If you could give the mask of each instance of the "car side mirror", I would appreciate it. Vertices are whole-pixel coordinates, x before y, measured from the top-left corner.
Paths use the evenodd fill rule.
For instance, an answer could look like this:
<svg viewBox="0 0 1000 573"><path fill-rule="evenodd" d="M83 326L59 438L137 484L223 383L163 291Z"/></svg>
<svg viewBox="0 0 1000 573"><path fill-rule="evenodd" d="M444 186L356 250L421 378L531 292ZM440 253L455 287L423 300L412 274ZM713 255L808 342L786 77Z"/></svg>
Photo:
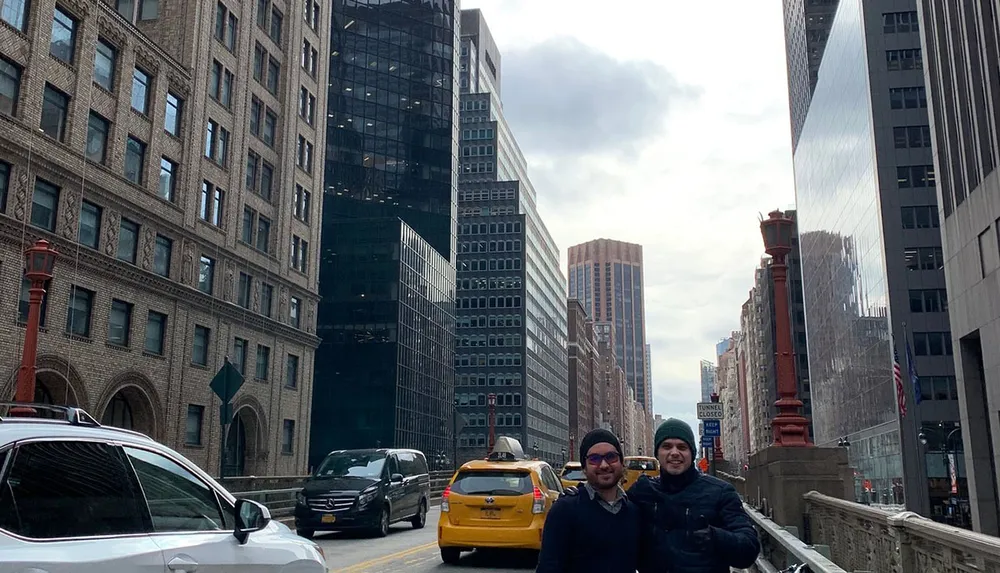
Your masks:
<svg viewBox="0 0 1000 573"><path fill-rule="evenodd" d="M403 475L398 473L396 473L391 475L390 480L393 483L402 483L404 479Z"/></svg>
<svg viewBox="0 0 1000 573"><path fill-rule="evenodd" d="M268 509L263 505L257 502L245 499L238 499L235 508L236 523L234 535L240 544L245 544L250 534L265 528L271 520L271 515Z"/></svg>

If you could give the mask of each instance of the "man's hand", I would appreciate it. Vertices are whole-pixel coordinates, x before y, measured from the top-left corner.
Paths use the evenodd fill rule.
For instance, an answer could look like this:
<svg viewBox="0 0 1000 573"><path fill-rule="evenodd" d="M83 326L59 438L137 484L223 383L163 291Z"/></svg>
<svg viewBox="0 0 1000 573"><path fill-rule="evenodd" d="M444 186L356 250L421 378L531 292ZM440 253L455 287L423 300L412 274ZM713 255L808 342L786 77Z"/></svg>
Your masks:
<svg viewBox="0 0 1000 573"><path fill-rule="evenodd" d="M713 531L707 519L704 515L700 515L697 519L693 520L689 525L687 536L688 543L698 551L702 551L710 549L713 541Z"/></svg>
<svg viewBox="0 0 1000 573"><path fill-rule="evenodd" d="M575 486L572 486L564 488L563 493L564 495L571 496L575 496L579 494L579 488Z"/></svg>

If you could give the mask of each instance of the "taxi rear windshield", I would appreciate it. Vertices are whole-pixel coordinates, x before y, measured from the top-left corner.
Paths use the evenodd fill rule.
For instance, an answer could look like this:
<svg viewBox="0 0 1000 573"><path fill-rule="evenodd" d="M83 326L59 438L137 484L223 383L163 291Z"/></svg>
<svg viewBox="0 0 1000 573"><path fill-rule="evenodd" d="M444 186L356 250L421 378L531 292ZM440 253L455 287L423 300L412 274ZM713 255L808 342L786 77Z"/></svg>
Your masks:
<svg viewBox="0 0 1000 573"><path fill-rule="evenodd" d="M643 471L656 470L655 462L651 460L629 460L627 469L634 470Z"/></svg>
<svg viewBox="0 0 1000 573"><path fill-rule="evenodd" d="M465 495L514 496L533 493L534 486L529 473L510 470L487 470L483 471L460 471L451 487L451 492L458 494Z"/></svg>
<svg viewBox="0 0 1000 573"><path fill-rule="evenodd" d="M586 479L584 472L581 468L568 468L563 471L561 478L568 480L574 480L585 481Z"/></svg>

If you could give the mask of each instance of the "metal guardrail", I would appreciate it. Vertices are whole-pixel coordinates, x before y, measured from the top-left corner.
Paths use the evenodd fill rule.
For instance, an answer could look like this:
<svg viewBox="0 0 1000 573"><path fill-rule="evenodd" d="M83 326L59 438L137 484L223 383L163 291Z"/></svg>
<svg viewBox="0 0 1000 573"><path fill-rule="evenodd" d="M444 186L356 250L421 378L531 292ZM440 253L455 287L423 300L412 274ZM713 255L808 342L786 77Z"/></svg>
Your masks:
<svg viewBox="0 0 1000 573"><path fill-rule="evenodd" d="M302 489L300 485L271 489L256 489L237 492L232 492L235 497L255 501L264 505L269 509L273 518L281 520L293 516L296 503L296 494ZM253 476L242 478L228 478L231 484L245 485L250 484L288 484L293 483L300 484L304 482L307 476L271 476L260 478ZM446 470L445 472L430 472L430 479L431 499L438 499L454 473ZM222 485L229 487L224 479Z"/></svg>
<svg viewBox="0 0 1000 573"><path fill-rule="evenodd" d="M747 504L743 504L745 509L755 524L761 537L762 545L762 554L751 571L762 573L778 573L789 566L803 564L807 565L811 573L848 573L821 553L816 546L808 545L799 539L795 534L766 517Z"/></svg>

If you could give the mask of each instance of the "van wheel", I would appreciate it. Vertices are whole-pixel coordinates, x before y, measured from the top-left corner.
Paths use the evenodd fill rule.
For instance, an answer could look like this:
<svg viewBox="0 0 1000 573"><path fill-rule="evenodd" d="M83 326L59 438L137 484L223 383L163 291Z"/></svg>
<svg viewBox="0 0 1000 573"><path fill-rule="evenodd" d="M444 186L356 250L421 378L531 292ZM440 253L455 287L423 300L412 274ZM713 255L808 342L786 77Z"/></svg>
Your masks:
<svg viewBox="0 0 1000 573"><path fill-rule="evenodd" d="M297 529L296 531L297 535L306 539L312 539L314 536L314 530L307 530Z"/></svg>
<svg viewBox="0 0 1000 573"><path fill-rule="evenodd" d="M411 520L411 524L414 529L423 529L426 523L427 505L426 500L421 500L417 514L413 516Z"/></svg>
<svg viewBox="0 0 1000 573"><path fill-rule="evenodd" d="M442 560L445 564L452 565L458 565L460 562L461 551L457 548L449 547L442 547L440 550Z"/></svg>
<svg viewBox="0 0 1000 573"><path fill-rule="evenodd" d="M379 523L375 532L378 537L386 537L389 532L389 510L388 506L384 506L382 510L379 519Z"/></svg>

